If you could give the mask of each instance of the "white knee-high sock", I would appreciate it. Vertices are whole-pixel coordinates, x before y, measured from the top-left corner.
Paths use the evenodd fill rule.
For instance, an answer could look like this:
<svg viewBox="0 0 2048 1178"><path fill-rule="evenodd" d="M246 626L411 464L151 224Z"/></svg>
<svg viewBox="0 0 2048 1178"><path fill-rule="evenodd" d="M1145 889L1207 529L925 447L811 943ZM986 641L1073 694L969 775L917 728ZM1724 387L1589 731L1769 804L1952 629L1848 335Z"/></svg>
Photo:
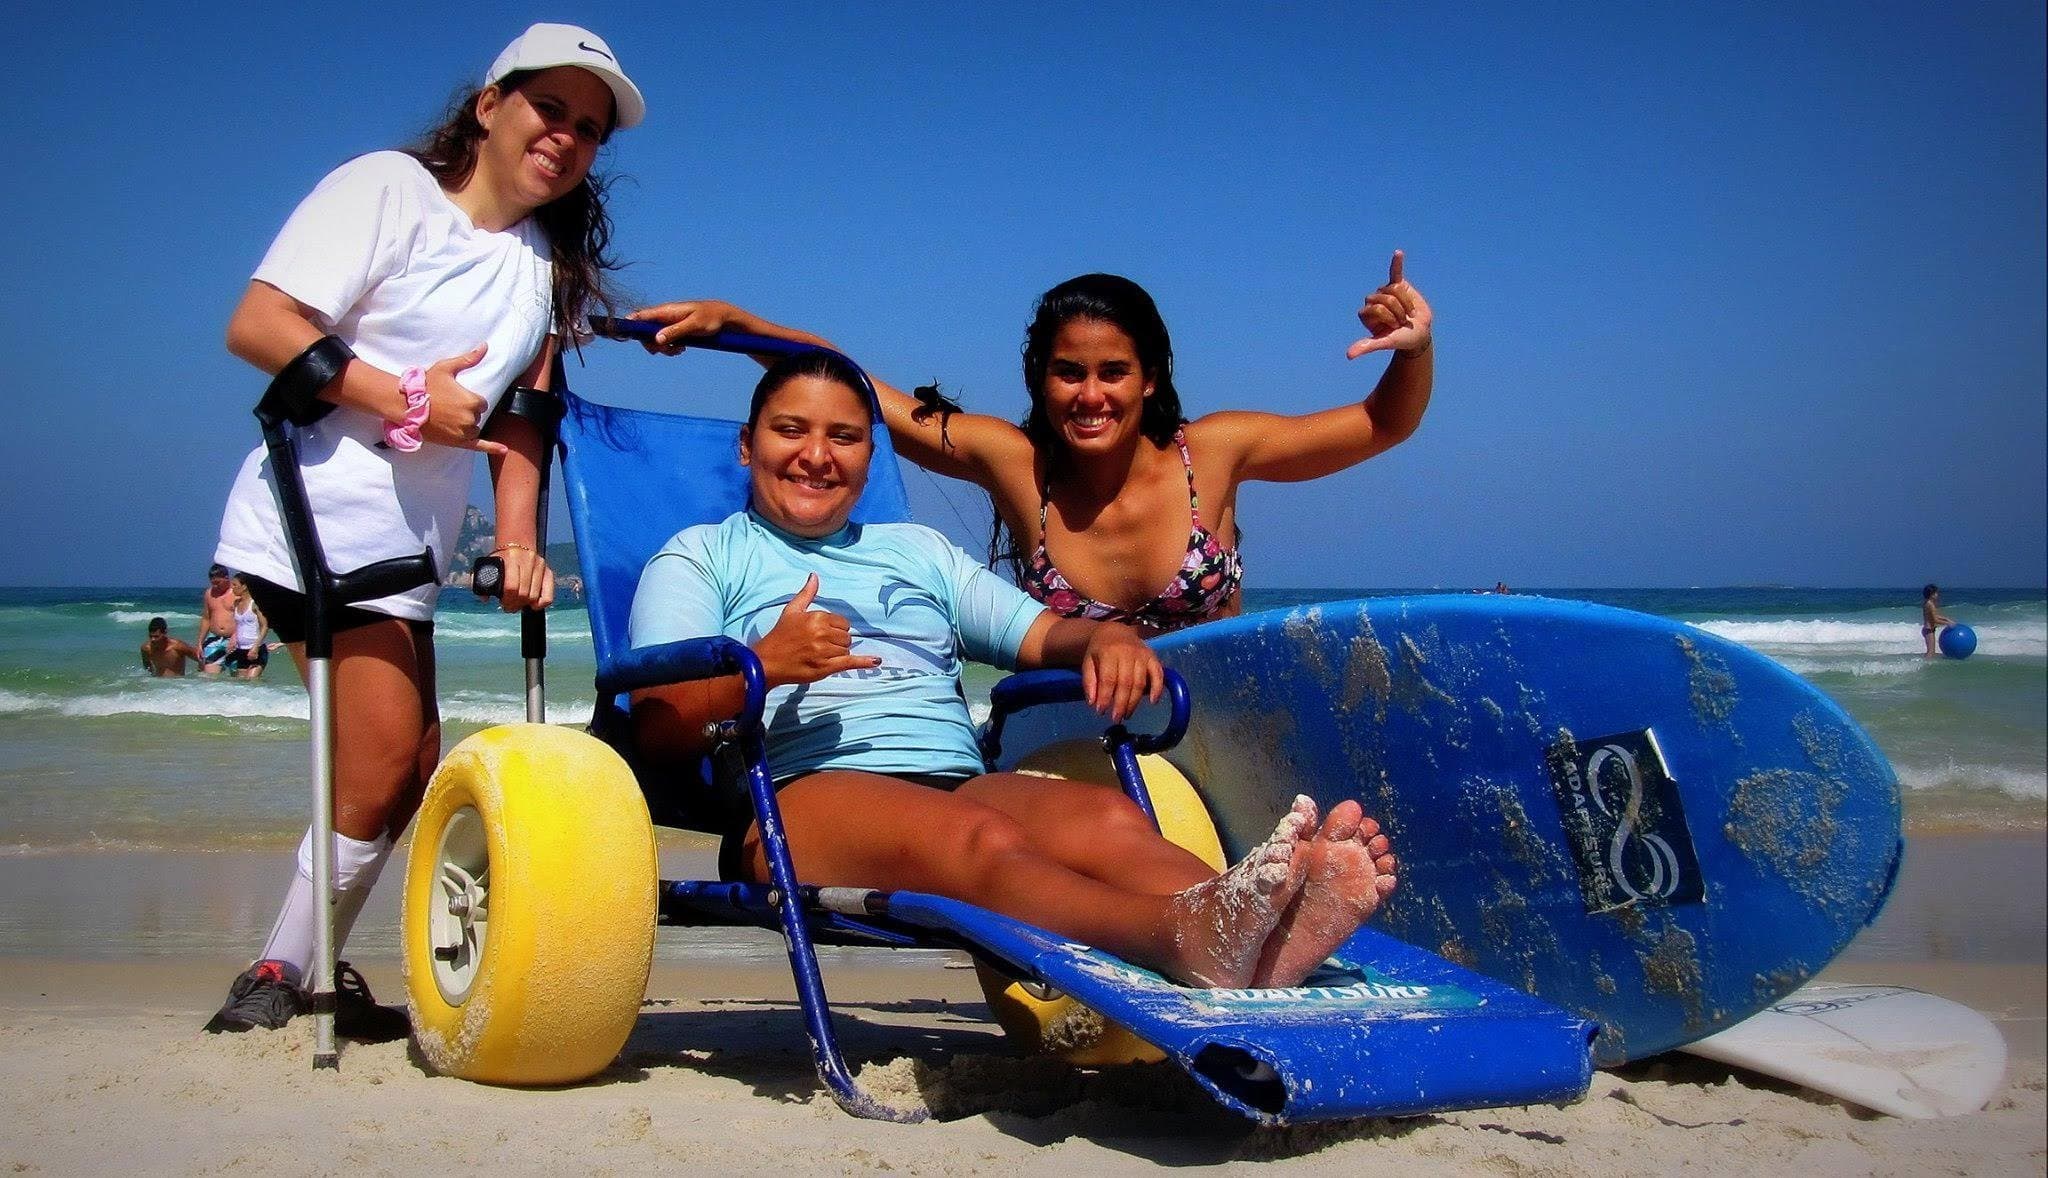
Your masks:
<svg viewBox="0 0 2048 1178"><path fill-rule="evenodd" d="M386 834L371 842L362 842L337 834L337 886L335 891L333 924L335 952L339 956L393 848L390 836Z"/></svg>
<svg viewBox="0 0 2048 1178"><path fill-rule="evenodd" d="M309 828L299 848L297 868L261 957L290 963L304 980L309 971L313 952L313 930L315 906L311 864L312 834ZM335 840L334 942L338 955L393 847L388 834L367 842L336 833Z"/></svg>
<svg viewBox="0 0 2048 1178"><path fill-rule="evenodd" d="M296 970L303 985L313 954L313 933L315 905L314 892L310 871L295 870L274 925L260 958L285 962Z"/></svg>

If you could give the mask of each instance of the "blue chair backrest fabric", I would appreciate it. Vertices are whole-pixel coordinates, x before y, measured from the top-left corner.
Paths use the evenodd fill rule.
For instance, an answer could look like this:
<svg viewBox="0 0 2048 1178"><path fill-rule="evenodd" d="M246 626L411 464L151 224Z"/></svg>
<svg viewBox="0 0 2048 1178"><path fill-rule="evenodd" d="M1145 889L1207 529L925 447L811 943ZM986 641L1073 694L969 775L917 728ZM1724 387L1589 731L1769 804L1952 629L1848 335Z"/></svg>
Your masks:
<svg viewBox="0 0 2048 1178"><path fill-rule="evenodd" d="M747 506L748 476L737 457L739 422L604 406L563 391L564 416L560 430L563 482L579 553L593 645L599 672L629 646L628 621L638 581L650 557L685 526L720 521ZM874 432L876 447L867 485L852 517L858 522L900 522L910 518L900 470L886 427L878 420ZM592 727L615 743L622 730L622 702L600 699Z"/></svg>

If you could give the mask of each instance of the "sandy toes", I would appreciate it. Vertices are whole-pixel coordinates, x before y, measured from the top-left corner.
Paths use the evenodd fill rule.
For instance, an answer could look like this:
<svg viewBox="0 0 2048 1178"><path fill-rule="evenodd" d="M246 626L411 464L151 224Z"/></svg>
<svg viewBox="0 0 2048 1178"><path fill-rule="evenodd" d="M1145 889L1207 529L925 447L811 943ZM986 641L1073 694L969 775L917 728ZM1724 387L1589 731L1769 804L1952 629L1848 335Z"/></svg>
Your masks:
<svg viewBox="0 0 2048 1178"><path fill-rule="evenodd" d="M1317 835L1307 843L1307 869L1300 889L1263 948L1250 984L1260 987L1284 987L1298 984L1377 911L1382 901L1395 890L1397 863L1388 840L1374 820L1364 816L1357 801L1347 800L1334 806Z"/></svg>
<svg viewBox="0 0 2048 1178"><path fill-rule="evenodd" d="M1299 796L1268 839L1217 878L1172 895L1167 901L1176 963L1166 971L1183 984L1230 988L1242 987L1250 981L1266 942L1301 886L1309 863L1308 844L1316 825L1316 807L1310 799Z"/></svg>

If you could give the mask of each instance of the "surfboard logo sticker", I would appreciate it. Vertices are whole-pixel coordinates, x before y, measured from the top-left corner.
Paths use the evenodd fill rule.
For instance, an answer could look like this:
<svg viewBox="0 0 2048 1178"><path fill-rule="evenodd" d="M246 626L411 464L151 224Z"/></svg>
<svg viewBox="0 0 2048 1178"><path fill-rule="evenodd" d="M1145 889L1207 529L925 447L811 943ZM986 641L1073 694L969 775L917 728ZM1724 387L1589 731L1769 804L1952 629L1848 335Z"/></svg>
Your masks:
<svg viewBox="0 0 2048 1178"><path fill-rule="evenodd" d="M1545 759L1577 866L1586 910L1594 914L1632 906L1696 903L1704 899L1703 880L1678 791L1651 728L1580 741L1566 732L1551 747Z"/></svg>
<svg viewBox="0 0 2048 1178"><path fill-rule="evenodd" d="M1836 1012L1869 1002L1902 994L1920 993L1903 987L1861 990L1824 997L1803 997L1797 992L1788 999L1768 1008L1773 1013L1795 1016L1812 1017Z"/></svg>

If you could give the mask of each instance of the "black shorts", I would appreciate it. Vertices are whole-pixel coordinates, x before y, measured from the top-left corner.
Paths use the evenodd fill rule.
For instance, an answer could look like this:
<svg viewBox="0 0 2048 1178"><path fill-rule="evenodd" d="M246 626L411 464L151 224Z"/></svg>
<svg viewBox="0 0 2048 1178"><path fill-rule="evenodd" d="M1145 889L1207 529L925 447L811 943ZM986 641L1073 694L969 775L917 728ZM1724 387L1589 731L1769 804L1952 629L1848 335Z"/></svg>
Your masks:
<svg viewBox="0 0 2048 1178"><path fill-rule="evenodd" d="M751 798L745 782L744 768L735 746L728 746L712 757L717 788L729 817L721 836L717 859L720 880L731 882L746 882L744 844L746 834L755 821ZM888 774L918 785L950 793L971 778L920 774ZM798 777L775 780L774 785L778 792Z"/></svg>
<svg viewBox="0 0 2048 1178"><path fill-rule="evenodd" d="M229 653L224 664L227 670L232 671L253 667L259 669L266 667L269 657L269 651L267 643L260 643L252 648L243 648L234 650Z"/></svg>
<svg viewBox="0 0 2048 1178"><path fill-rule="evenodd" d="M252 597L262 611L270 628L282 642L294 644L305 642L307 635L307 599L304 594L250 574L244 574ZM383 622L403 621L417 638L431 637L434 622L395 618L390 615L354 606L344 606L330 612L329 619L331 633L336 634Z"/></svg>

